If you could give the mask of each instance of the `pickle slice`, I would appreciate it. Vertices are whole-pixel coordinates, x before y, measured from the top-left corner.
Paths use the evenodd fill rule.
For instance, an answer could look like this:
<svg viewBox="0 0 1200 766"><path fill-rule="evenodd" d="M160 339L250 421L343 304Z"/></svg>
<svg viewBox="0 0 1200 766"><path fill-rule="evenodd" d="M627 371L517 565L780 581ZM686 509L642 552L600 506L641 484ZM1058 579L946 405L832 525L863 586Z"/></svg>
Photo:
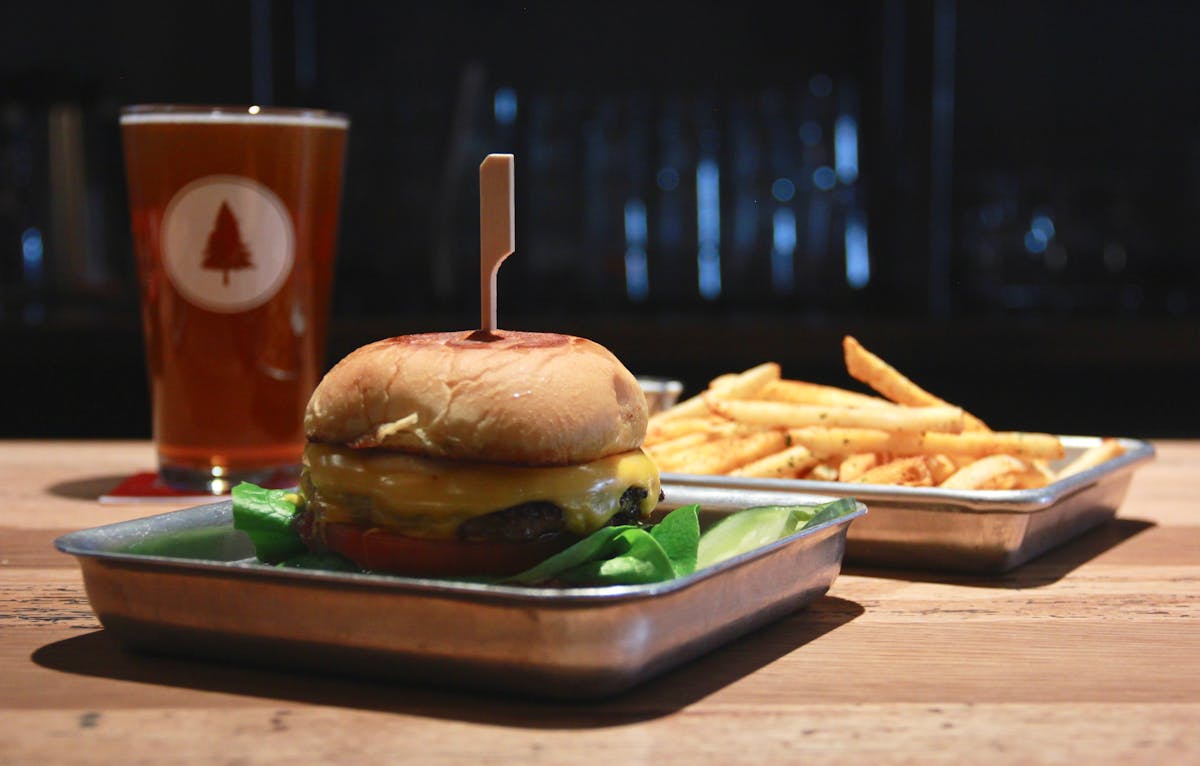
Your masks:
<svg viewBox="0 0 1200 766"><path fill-rule="evenodd" d="M697 568L707 567L792 534L814 514L811 507L785 506L764 506L740 511L722 520L705 532L700 538L698 551Z"/></svg>

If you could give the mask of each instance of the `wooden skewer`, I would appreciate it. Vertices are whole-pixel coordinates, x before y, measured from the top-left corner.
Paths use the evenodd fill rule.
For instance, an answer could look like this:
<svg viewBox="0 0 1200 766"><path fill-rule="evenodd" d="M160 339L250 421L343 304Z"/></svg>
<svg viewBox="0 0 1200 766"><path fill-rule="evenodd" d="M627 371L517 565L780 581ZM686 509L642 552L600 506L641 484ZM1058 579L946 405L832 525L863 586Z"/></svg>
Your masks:
<svg viewBox="0 0 1200 766"><path fill-rule="evenodd" d="M515 249L514 157L510 154L489 154L480 165L480 334L489 336L495 333L497 326L497 301L496 297L497 273L500 265Z"/></svg>

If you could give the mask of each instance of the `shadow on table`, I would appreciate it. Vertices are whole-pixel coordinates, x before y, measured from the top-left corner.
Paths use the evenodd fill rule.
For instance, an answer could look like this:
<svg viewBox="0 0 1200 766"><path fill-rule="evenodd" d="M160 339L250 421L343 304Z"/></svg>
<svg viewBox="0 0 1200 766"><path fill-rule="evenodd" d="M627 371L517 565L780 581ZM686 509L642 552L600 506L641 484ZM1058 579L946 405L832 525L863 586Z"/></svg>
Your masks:
<svg viewBox="0 0 1200 766"><path fill-rule="evenodd" d="M47 492L53 496L71 499L79 499L95 501L112 490L128 477L124 475L109 475L107 476L95 476L72 481L61 482L46 488Z"/></svg>
<svg viewBox="0 0 1200 766"><path fill-rule="evenodd" d="M31 659L40 666L62 672L212 692L244 695L309 704L336 706L524 728L601 728L656 718L673 713L728 686L863 614L864 608L853 601L827 596L813 603L809 608L758 630L615 697L589 702L545 700L475 691L454 691L394 683L311 675L230 664L131 653L123 648L109 631L103 630L49 644L36 650Z"/></svg>
<svg viewBox="0 0 1200 766"><path fill-rule="evenodd" d="M861 566L848 564L843 567L843 574L876 577L914 582L927 582L993 588L1024 589L1042 587L1055 583L1077 568L1156 525L1154 522L1135 519L1117 518L1008 572L997 574L972 574L938 571L912 570Z"/></svg>

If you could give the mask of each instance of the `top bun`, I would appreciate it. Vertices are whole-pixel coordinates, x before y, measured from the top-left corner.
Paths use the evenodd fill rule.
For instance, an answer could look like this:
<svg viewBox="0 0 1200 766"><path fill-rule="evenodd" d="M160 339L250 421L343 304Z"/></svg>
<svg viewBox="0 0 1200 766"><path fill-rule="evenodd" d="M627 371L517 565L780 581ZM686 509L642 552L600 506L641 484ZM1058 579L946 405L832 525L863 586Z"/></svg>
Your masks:
<svg viewBox="0 0 1200 766"><path fill-rule="evenodd" d="M644 395L634 376L603 346L582 338L556 334L502 331L490 336L471 331L400 336L363 346L344 358L323 378L308 403L304 425L309 440L361 448L375 447L432 457L532 465L576 464L639 448L645 435L648 413Z"/></svg>

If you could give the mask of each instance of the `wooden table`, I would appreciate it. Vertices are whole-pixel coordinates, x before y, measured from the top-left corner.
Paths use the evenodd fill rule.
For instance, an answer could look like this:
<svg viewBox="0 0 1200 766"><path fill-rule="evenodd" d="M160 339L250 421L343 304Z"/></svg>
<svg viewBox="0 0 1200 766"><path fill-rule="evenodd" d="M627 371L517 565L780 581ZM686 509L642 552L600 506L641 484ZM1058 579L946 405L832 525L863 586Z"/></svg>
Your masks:
<svg viewBox="0 0 1200 766"><path fill-rule="evenodd" d="M721 764L734 763L1200 763L1200 529L1200 443L1160 443L1158 461L1140 470L1119 520L1002 578L846 571L827 596L810 608L616 699L597 704L559 704L354 681L126 654L103 631L89 608L75 561L51 548L53 539L64 532L148 514L170 506L101 506L94 499L119 477L152 465L150 445L140 442L0 442L0 764L115 763L435 763Z"/></svg>

